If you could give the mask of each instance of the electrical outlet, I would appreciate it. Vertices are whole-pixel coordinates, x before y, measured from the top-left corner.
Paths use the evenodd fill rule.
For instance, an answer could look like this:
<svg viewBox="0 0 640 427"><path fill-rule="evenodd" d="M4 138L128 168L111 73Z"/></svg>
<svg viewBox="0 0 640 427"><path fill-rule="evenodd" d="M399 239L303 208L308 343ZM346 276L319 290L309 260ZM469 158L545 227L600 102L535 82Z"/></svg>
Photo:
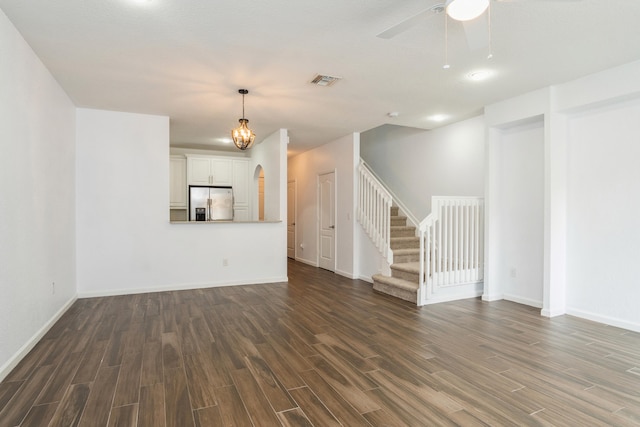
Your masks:
<svg viewBox="0 0 640 427"><path fill-rule="evenodd" d="M510 274L511 278L516 278L517 274L516 268L511 267Z"/></svg>
<svg viewBox="0 0 640 427"><path fill-rule="evenodd" d="M55 282L52 282L52 295L56 294L55 293Z"/></svg>
<svg viewBox="0 0 640 427"><path fill-rule="evenodd" d="M227 260L226 258L222 260L222 265L226 267L227 266L229 265L228 258Z"/></svg>

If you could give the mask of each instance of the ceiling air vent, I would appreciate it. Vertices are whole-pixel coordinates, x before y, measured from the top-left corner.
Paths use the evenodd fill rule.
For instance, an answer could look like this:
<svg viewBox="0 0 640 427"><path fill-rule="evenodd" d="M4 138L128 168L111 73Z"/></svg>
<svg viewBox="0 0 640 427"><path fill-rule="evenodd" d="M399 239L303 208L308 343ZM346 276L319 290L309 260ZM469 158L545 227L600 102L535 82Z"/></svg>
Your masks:
<svg viewBox="0 0 640 427"><path fill-rule="evenodd" d="M320 86L330 86L334 84L336 82L342 78L340 77L331 76L325 75L320 75L318 74L312 79L310 83Z"/></svg>

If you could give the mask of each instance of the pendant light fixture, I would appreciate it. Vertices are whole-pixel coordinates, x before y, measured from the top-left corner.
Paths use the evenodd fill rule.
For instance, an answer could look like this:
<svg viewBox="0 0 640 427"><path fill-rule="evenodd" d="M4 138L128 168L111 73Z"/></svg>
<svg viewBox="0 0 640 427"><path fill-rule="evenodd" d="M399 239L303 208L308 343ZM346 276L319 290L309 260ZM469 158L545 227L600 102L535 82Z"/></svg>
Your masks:
<svg viewBox="0 0 640 427"><path fill-rule="evenodd" d="M489 0L447 0L445 4L446 14L454 20L463 21L467 21L475 19L483 13L489 6Z"/></svg>
<svg viewBox="0 0 640 427"><path fill-rule="evenodd" d="M234 143L238 149L243 150L251 148L255 140L255 135L253 131L247 127L249 120L245 119L244 112L244 96L249 93L247 89L239 89L238 91L242 96L242 118L238 120L241 125L231 131L231 135Z"/></svg>

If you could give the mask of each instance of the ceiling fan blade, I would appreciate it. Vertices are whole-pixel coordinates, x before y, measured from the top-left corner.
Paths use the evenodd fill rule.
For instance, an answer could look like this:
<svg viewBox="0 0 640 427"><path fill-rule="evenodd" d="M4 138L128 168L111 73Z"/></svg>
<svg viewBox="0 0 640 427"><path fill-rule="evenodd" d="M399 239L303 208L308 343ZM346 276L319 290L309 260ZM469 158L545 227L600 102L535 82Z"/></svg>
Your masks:
<svg viewBox="0 0 640 427"><path fill-rule="evenodd" d="M488 47L490 43L490 36L488 24L486 17L483 17L463 22L464 30L468 46L472 50L479 50Z"/></svg>
<svg viewBox="0 0 640 427"><path fill-rule="evenodd" d="M437 13L437 12L433 10L433 7L423 10L415 15L406 19L376 35L377 37L385 39L390 39L408 30L412 27L416 25L425 19L430 15Z"/></svg>

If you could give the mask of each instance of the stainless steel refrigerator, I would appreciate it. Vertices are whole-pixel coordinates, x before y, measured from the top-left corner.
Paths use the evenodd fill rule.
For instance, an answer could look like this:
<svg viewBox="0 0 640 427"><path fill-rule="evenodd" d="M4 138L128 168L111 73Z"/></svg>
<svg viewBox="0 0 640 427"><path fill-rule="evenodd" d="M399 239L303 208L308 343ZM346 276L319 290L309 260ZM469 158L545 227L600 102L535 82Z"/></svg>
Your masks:
<svg viewBox="0 0 640 427"><path fill-rule="evenodd" d="M189 221L214 221L233 220L233 192L232 187L194 186L189 186Z"/></svg>

